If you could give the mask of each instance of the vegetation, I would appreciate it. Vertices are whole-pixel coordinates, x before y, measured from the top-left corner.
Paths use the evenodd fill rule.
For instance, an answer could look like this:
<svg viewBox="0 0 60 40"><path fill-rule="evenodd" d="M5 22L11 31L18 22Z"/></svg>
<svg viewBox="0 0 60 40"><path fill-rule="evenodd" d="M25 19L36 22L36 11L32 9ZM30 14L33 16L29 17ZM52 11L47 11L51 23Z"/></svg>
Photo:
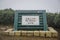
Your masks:
<svg viewBox="0 0 60 40"><path fill-rule="evenodd" d="M0 25L13 25L14 21L14 10L10 8L8 9L0 10ZM59 28L60 24L60 12L59 14L57 13L47 13L47 20L48 26L56 27Z"/></svg>
<svg viewBox="0 0 60 40"><path fill-rule="evenodd" d="M13 25L13 23L14 17L13 19L14 15L14 10L12 10L11 8L9 9L0 10L0 25Z"/></svg>
<svg viewBox="0 0 60 40"><path fill-rule="evenodd" d="M60 24L60 13L47 13L47 20L48 26L55 27L59 28Z"/></svg>

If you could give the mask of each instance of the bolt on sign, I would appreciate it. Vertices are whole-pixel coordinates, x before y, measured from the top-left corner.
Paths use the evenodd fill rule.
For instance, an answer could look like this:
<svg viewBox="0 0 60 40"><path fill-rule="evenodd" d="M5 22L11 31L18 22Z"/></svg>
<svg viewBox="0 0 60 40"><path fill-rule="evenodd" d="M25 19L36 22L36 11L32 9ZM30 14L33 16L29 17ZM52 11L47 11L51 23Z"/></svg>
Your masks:
<svg viewBox="0 0 60 40"><path fill-rule="evenodd" d="M46 14L46 10L17 10L15 11L14 24L14 30L41 30L42 29L46 31L47 29L47 25Z"/></svg>

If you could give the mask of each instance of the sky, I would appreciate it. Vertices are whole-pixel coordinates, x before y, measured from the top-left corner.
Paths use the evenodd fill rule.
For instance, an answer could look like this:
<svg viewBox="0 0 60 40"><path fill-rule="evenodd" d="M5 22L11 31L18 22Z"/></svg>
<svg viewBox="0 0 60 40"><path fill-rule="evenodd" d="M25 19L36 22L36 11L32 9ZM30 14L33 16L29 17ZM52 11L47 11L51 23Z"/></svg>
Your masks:
<svg viewBox="0 0 60 40"><path fill-rule="evenodd" d="M11 9L18 10L46 10L48 12L60 12L60 0L0 0L0 9L13 8Z"/></svg>

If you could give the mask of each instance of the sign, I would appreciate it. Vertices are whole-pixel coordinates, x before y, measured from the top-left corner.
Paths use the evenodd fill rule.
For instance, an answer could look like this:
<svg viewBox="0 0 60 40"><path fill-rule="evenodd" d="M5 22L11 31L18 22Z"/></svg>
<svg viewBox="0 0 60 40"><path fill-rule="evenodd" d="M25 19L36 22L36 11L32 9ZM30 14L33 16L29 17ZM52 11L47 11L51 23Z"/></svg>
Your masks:
<svg viewBox="0 0 60 40"><path fill-rule="evenodd" d="M22 16L22 25L39 25L39 16Z"/></svg>

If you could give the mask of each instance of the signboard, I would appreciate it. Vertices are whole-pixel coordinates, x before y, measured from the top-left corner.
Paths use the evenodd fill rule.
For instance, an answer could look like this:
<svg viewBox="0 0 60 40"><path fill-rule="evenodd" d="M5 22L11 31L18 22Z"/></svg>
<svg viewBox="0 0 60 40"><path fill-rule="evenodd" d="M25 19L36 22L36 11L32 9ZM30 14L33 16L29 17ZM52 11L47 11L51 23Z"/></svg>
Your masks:
<svg viewBox="0 0 60 40"><path fill-rule="evenodd" d="M47 29L47 25L46 14L46 10L17 10L15 11L14 22L14 30L42 30L46 31Z"/></svg>
<svg viewBox="0 0 60 40"><path fill-rule="evenodd" d="M39 16L22 16L22 25L39 25Z"/></svg>

